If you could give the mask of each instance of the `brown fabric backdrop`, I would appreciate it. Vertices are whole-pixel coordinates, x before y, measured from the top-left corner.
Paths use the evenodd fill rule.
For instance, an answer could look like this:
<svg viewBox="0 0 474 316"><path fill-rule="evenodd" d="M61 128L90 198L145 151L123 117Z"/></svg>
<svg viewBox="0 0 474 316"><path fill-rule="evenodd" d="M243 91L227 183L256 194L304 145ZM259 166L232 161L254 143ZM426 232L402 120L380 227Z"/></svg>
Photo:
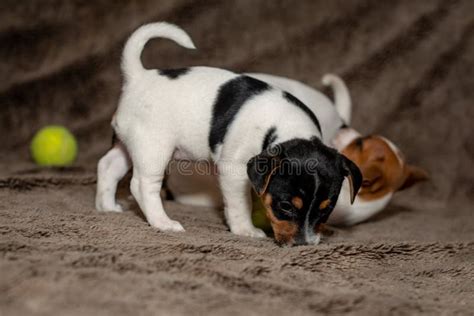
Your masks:
<svg viewBox="0 0 474 316"><path fill-rule="evenodd" d="M288 76L318 87L323 73L336 72L348 82L355 105L354 126L363 132L384 134L399 145L409 160L431 171L433 182L416 189L424 196L445 201L474 195L474 173L471 169L474 153L471 128L474 111L474 62L474 38L473 1L420 0L414 1L251 1L93 1L41 1L3 1L0 5L0 134L5 150L24 148L36 129L46 124L59 123L68 126L81 138L81 161L85 164L95 160L109 145L108 123L116 105L121 83L119 64L121 49L126 38L136 27L146 22L164 20L177 23L190 33L199 49L194 53L162 40L148 45L144 55L144 63L149 67L170 67L188 65L207 65L227 68L237 71L256 71Z"/></svg>
<svg viewBox="0 0 474 316"><path fill-rule="evenodd" d="M163 40L151 42L142 56L146 67L166 68L194 65L208 65L240 71L266 72L291 77L319 88L322 74L333 72L342 76L349 86L354 104L354 126L365 133L380 133L399 145L409 161L426 168L433 179L400 195L394 202L418 209L436 208L439 223L425 228L426 234L415 229L431 216L429 210L418 218L418 224L400 220L395 223L405 226L405 231L393 232L394 236L401 236L412 229L407 239L430 240L456 239L456 231L464 234L461 240L470 240L469 253L472 260L474 181L474 145L472 128L474 113L474 0L418 0L382 1L378 0L260 1L248 0L230 1L148 0L134 1L28 0L18 1L2 0L0 5L0 166L2 198L18 201L3 208L9 210L28 202L31 210L46 195L55 196L51 191L14 196L15 188L55 185L59 183L93 184L95 164L109 146L111 135L109 121L115 109L121 87L120 62L121 49L128 35L142 23L161 20L176 23L190 33L198 48L196 52L189 51ZM66 177L26 180L27 185L11 175L27 174L32 167L28 154L28 144L34 132L44 124L65 124L79 137L80 147L76 182ZM92 214L93 187L89 186L80 197L88 203L86 214ZM411 297L406 298L409 312L420 311ZM392 224L372 230L391 232ZM455 300L443 306L449 309L454 305ZM259 293L257 284L248 287ZM378 310L366 304L366 311ZM455 282L448 290L459 289ZM335 311L330 303L325 311ZM54 204L45 200L44 207ZM349 234L344 242L355 237ZM14 224L9 221L6 229Z"/></svg>

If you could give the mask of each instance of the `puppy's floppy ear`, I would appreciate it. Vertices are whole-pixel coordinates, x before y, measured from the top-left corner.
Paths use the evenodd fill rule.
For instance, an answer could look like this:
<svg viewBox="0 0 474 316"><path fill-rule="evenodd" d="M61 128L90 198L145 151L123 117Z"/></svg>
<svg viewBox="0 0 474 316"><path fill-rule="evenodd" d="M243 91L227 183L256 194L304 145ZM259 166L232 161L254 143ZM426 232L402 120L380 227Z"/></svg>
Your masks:
<svg viewBox="0 0 474 316"><path fill-rule="evenodd" d="M408 188L412 186L416 183L427 180L429 179L429 175L426 171L419 167L411 165L406 165L404 173L405 178L403 183L398 190L403 190Z"/></svg>
<svg viewBox="0 0 474 316"><path fill-rule="evenodd" d="M254 189L259 196L262 196L265 192L267 188L270 181L271 177L280 166L280 158L276 156L269 155L266 151L249 160L247 164L247 173L251 183Z"/></svg>
<svg viewBox="0 0 474 316"><path fill-rule="evenodd" d="M351 203L352 205L358 192L362 184L363 179L360 171L356 164L354 163L349 159L342 155L341 155L343 160L342 163L343 168L344 172L344 176L348 177L350 184L350 189Z"/></svg>

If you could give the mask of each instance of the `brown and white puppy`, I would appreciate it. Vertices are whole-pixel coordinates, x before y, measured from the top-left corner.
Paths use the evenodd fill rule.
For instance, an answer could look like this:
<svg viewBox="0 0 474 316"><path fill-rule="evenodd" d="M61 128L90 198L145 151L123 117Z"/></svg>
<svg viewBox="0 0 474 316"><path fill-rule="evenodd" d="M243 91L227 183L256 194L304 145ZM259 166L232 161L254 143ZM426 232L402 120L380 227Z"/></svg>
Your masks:
<svg viewBox="0 0 474 316"><path fill-rule="evenodd" d="M408 188L418 182L428 179L428 173L420 168L407 163L400 150L389 140L382 136L376 135L361 136L358 132L351 128L342 128L333 140L333 144L336 149L356 164L363 174L363 182L354 204L350 205L344 202L342 195L347 195L347 192L341 194L341 198L338 203L336 208L329 220L330 224L348 225L352 225L366 220L382 210L389 202L395 192ZM342 191L348 191L344 187Z"/></svg>

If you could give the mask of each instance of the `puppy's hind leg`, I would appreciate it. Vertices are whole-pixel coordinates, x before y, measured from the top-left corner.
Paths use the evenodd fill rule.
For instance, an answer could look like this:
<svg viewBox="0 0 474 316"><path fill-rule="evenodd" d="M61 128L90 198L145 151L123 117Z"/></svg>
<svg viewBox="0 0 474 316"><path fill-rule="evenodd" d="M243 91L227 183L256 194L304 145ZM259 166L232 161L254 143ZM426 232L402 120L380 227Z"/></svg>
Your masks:
<svg viewBox="0 0 474 316"><path fill-rule="evenodd" d="M131 191L150 225L162 231L171 231L180 232L185 230L180 223L169 218L165 212L160 195L165 172L174 150L174 146L170 143L161 141L162 142L141 138L140 144L136 144L130 151L133 163L133 176L131 182Z"/></svg>
<svg viewBox="0 0 474 316"><path fill-rule="evenodd" d="M97 169L97 189L95 203L96 209L99 211L104 211L121 212L122 208L116 201L115 197L118 183L125 175L131 167L131 163L123 143L117 142L114 147L107 152L99 161Z"/></svg>
<svg viewBox="0 0 474 316"><path fill-rule="evenodd" d="M257 228L253 225L251 217L252 207L250 188L250 186L246 171L246 166L239 164L232 164L227 166L219 165L218 163L220 184L224 199L225 205L224 211L226 219L232 233L239 235L253 237L267 237L261 229Z"/></svg>

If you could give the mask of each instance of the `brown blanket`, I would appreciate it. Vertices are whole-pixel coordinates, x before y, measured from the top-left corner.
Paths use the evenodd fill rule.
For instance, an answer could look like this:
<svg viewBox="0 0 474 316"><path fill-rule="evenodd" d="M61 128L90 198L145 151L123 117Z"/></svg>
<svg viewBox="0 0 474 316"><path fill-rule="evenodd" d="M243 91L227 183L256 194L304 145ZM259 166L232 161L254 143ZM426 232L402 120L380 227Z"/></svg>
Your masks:
<svg viewBox="0 0 474 316"><path fill-rule="evenodd" d="M474 308L474 221L473 216L474 188L472 124L474 117L474 0L430 0L276 1L214 1L164 0L118 1L7 0L0 3L0 173L0 314L7 314L161 314L312 314L316 313L397 314L470 314ZM120 55L125 38L142 23L163 20L178 24L190 33L199 50L193 53L164 40L150 42L142 58L148 68L168 68L192 65L209 65L241 71L266 72L296 78L318 88L322 74L333 71L346 79L355 104L353 125L364 133L377 132L396 142L410 161L429 170L432 181L398 194L386 211L370 222L348 229L336 229L317 247L278 248L271 240L253 240L230 235L218 210L185 207L171 202L166 205L171 217L181 221L187 230L185 234L166 234L155 231L141 218L124 181L119 200L131 210L122 214L99 214L94 210L95 164L110 144L111 133L109 123L121 90ZM36 129L48 123L64 124L79 138L80 154L75 167L59 170L39 170L29 160L28 143Z"/></svg>

